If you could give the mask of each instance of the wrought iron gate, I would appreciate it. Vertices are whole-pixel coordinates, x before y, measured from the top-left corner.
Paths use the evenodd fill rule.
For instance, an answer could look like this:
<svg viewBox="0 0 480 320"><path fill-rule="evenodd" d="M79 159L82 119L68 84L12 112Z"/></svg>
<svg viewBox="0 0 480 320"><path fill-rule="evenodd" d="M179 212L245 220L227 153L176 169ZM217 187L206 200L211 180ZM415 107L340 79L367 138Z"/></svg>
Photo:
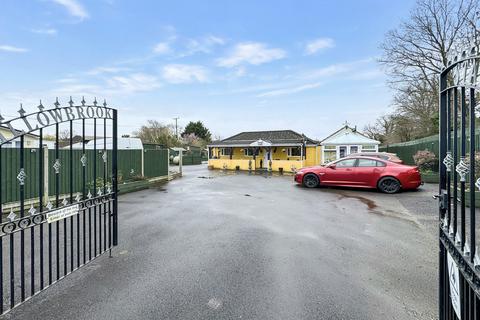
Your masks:
<svg viewBox="0 0 480 320"><path fill-rule="evenodd" d="M70 97L69 105L62 108L57 99L52 108L45 108L40 101L37 112L27 113L21 105L18 118L7 120L0 116L0 123L3 129L0 134L0 314L5 313L30 298L117 245L117 110L108 107L105 101L101 106L95 101L88 106L83 98L80 104L75 104ZM90 131L91 137L86 136Z"/></svg>
<svg viewBox="0 0 480 320"><path fill-rule="evenodd" d="M480 319L480 261L478 250L479 245L476 234L480 231L477 226L476 219L476 205L480 205L480 201L476 201L476 196L480 187L480 138L476 132L477 117L480 111L477 104L480 81L480 53L478 47L474 47L461 53L453 59L441 74L440 79L440 158L439 211L440 221L439 240L439 319Z"/></svg>

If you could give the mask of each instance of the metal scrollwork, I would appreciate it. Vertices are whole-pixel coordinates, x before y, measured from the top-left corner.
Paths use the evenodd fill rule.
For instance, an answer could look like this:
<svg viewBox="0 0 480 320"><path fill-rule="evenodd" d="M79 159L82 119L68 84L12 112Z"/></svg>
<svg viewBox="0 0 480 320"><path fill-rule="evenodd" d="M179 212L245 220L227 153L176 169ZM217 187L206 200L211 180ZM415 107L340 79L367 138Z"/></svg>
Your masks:
<svg viewBox="0 0 480 320"><path fill-rule="evenodd" d="M85 167L87 163L87 159L86 154L83 154L81 158L80 159L81 162L83 167Z"/></svg>
<svg viewBox="0 0 480 320"><path fill-rule="evenodd" d="M465 162L465 158L463 157L461 157L460 161L457 165L456 168L456 172L459 174L460 178L460 182L465 182L466 180L466 176L469 172L469 165Z"/></svg>
<svg viewBox="0 0 480 320"><path fill-rule="evenodd" d="M60 159L56 159L53 165L53 167L55 171L56 174L59 174L60 172L61 164Z"/></svg>
<svg viewBox="0 0 480 320"><path fill-rule="evenodd" d="M452 167L454 163L454 158L453 160L452 153L448 151L443 161L443 163L446 167L447 172L451 172L452 171Z"/></svg>
<svg viewBox="0 0 480 320"><path fill-rule="evenodd" d="M22 187L25 183L26 178L27 176L25 172L25 169L23 168L21 168L17 176L17 178L21 186L22 184Z"/></svg>

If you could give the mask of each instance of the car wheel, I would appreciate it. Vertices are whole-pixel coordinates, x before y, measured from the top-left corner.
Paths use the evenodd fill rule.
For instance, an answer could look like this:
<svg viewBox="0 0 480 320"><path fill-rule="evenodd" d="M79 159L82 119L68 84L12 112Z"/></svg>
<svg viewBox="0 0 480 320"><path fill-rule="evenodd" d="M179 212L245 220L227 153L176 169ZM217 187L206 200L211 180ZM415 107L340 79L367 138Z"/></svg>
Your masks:
<svg viewBox="0 0 480 320"><path fill-rule="evenodd" d="M303 181L303 185L308 188L313 188L318 187L319 183L319 178L314 174L308 174L304 176Z"/></svg>
<svg viewBox="0 0 480 320"><path fill-rule="evenodd" d="M397 192L401 190L401 185L400 183L396 178L390 177L383 177L378 183L378 187L381 192L392 194Z"/></svg>

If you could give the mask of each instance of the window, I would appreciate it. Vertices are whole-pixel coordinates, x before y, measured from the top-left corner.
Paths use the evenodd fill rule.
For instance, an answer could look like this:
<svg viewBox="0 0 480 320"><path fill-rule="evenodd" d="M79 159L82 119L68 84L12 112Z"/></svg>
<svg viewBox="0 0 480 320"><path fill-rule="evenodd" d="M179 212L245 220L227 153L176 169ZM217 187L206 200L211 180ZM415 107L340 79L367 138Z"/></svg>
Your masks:
<svg viewBox="0 0 480 320"><path fill-rule="evenodd" d="M331 150L336 151L336 146L332 145L325 145L324 148L324 150Z"/></svg>
<svg viewBox="0 0 480 320"><path fill-rule="evenodd" d="M288 148L288 153L287 153L289 157L301 156L301 147L291 147L293 148Z"/></svg>
<svg viewBox="0 0 480 320"><path fill-rule="evenodd" d="M341 168L354 167L355 163L357 159L353 158L354 159L348 159L336 162L336 166L337 168Z"/></svg>
<svg viewBox="0 0 480 320"><path fill-rule="evenodd" d="M230 154L230 149L228 148L221 148L220 151L220 155L223 156L229 156Z"/></svg>
<svg viewBox="0 0 480 320"><path fill-rule="evenodd" d="M376 152L376 146L374 145L362 145L362 151L367 152Z"/></svg>
<svg viewBox="0 0 480 320"><path fill-rule="evenodd" d="M359 159L357 166L360 167L375 167L377 166L377 162L376 160L366 159Z"/></svg>
<svg viewBox="0 0 480 320"><path fill-rule="evenodd" d="M245 148L244 151L244 155L247 156L253 156L254 154L254 150L251 148Z"/></svg>
<svg viewBox="0 0 480 320"><path fill-rule="evenodd" d="M357 166L360 167L384 167L386 166L383 162L369 159L359 159L358 162Z"/></svg>
<svg viewBox="0 0 480 320"><path fill-rule="evenodd" d="M358 153L358 146L350 146L350 154Z"/></svg>

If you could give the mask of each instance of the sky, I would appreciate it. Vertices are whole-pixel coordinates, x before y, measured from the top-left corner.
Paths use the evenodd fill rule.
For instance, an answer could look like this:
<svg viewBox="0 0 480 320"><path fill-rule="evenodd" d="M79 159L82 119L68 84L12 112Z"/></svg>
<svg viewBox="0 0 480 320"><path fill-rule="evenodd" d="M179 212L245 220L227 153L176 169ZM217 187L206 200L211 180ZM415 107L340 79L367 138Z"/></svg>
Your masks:
<svg viewBox="0 0 480 320"><path fill-rule="evenodd" d="M124 134L132 133L148 120L156 120L171 125L178 116L179 125L184 126L190 121L202 120L216 138L224 138L242 131L291 129L315 139L324 138L347 122L360 129L391 109L392 93L386 83L387 78L378 60L382 53L379 47L386 33L408 17L415 0L386 1L382 0L340 0L336 1L268 0L151 1L103 0L2 0L0 14L0 113L7 119L16 116L21 102L25 110L33 112L41 99L44 105L53 105L57 96L61 104L66 105L70 96L78 103L84 95L87 101L106 99L109 106L119 109L119 133Z"/></svg>

